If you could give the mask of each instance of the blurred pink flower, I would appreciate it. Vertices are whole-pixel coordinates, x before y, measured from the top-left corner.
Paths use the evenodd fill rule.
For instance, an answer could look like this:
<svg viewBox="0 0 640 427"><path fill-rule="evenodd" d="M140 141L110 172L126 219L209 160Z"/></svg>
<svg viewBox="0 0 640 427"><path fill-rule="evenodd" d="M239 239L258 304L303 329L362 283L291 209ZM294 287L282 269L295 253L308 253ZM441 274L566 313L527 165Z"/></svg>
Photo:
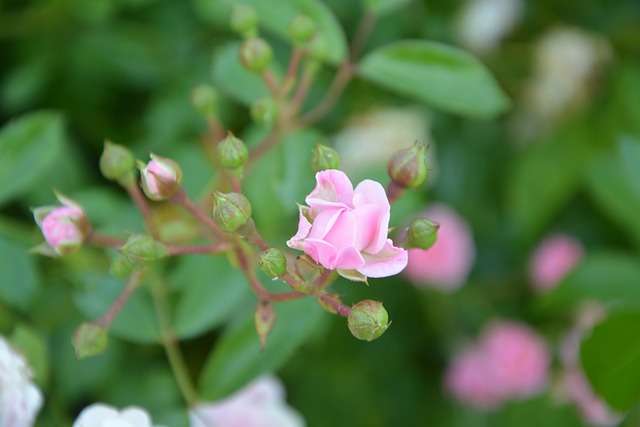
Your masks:
<svg viewBox="0 0 640 427"><path fill-rule="evenodd" d="M399 273L407 264L407 252L403 249L394 247L392 241L387 237L390 215L390 205L382 185L372 180L364 180L354 189L347 175L338 170L326 170L316 174L317 186L305 199L308 206L300 206L299 232L286 243L289 247L303 251L315 261L328 269L337 269L340 274L348 277L353 276L353 271L367 277L385 277Z"/></svg>
<svg viewBox="0 0 640 427"><path fill-rule="evenodd" d="M467 222L448 206L440 204L433 204L421 216L437 222L440 226L436 243L428 250L415 249L409 250L408 263L404 273L413 283L423 286L431 286L443 290L455 290L465 283L467 279L475 258L475 250L471 230Z"/></svg>
<svg viewBox="0 0 640 427"><path fill-rule="evenodd" d="M265 376L255 380L243 389L231 396L221 401L209 403L202 403L194 407L190 412L190 427L304 427L305 423L302 417L293 409L286 405L283 384L274 376Z"/></svg>
<svg viewBox="0 0 640 427"><path fill-rule="evenodd" d="M445 389L454 396L480 409L486 410L496 408L506 400L523 399L539 393L547 385L550 357L546 345L534 331L522 324L504 321L497 321L486 327L480 339L476 344L455 357L445 376Z"/></svg>
<svg viewBox="0 0 640 427"><path fill-rule="evenodd" d="M89 228L89 224L82 207L70 199L58 193L57 197L63 206L48 206L36 208L33 212L36 221L47 243L47 250L51 252L51 255L63 255L73 253L81 246Z"/></svg>
<svg viewBox="0 0 640 427"><path fill-rule="evenodd" d="M99 403L95 403L83 409L74 423L72 427L152 427L151 419L148 413L141 408L132 406L124 409L120 411L113 407Z"/></svg>
<svg viewBox="0 0 640 427"><path fill-rule="evenodd" d="M0 427L29 427L33 425L37 414L43 403L42 393L31 380L32 374L23 356L11 348L7 341L0 335Z"/></svg>
<svg viewBox="0 0 640 427"><path fill-rule="evenodd" d="M534 287L539 291L546 291L551 289L557 285L579 264L583 257L584 251L582 246L579 241L570 236L562 234L553 234L543 239L537 247L532 255L529 268L530 272L530 279Z"/></svg>
<svg viewBox="0 0 640 427"><path fill-rule="evenodd" d="M148 198L155 201L159 201L166 200L176 193L180 186L182 179L182 171L179 165L173 160L155 155L151 152L150 156L152 160L145 165L143 164L139 165L141 177L141 187Z"/></svg>

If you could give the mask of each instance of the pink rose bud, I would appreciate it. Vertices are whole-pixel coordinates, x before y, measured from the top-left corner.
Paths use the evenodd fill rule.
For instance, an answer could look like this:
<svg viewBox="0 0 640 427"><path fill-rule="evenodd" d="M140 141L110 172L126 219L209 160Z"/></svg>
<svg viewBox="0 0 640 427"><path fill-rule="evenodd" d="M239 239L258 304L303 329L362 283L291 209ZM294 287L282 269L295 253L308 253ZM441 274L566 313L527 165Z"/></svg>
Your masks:
<svg viewBox="0 0 640 427"><path fill-rule="evenodd" d="M335 270L344 277L385 277L399 273L407 265L407 251L394 246L392 240L388 238L388 230L390 215L390 205L383 187L377 182L370 180L364 180L354 189L348 177L340 170L326 170L316 174L317 187L304 199L309 206L300 206L298 233L286 243L289 247L303 251L317 263L328 269Z"/></svg>
<svg viewBox="0 0 640 427"><path fill-rule="evenodd" d="M142 408L131 406L120 411L113 407L99 403L95 403L83 409L73 424L73 427L107 427L111 426L126 427L153 427L151 418L147 412Z"/></svg>
<svg viewBox="0 0 640 427"><path fill-rule="evenodd" d="M302 417L293 409L286 404L283 384L274 376L265 376L255 380L244 388L227 398L216 402L208 403L201 403L190 409L190 427L240 427L304 427L305 423Z"/></svg>
<svg viewBox="0 0 640 427"><path fill-rule="evenodd" d="M550 357L546 344L528 327L518 323L502 321L490 324L483 333L479 342L454 358L445 376L445 387L453 396L480 409L494 409L507 400L524 399L540 392L548 382Z"/></svg>
<svg viewBox="0 0 640 427"><path fill-rule="evenodd" d="M82 244L89 230L90 226L84 212L81 207L70 199L58 194L57 198L64 206L50 206L38 208L34 210L34 216L36 221L42 232L48 246L53 250L54 254L61 255L66 255L75 252Z"/></svg>
<svg viewBox="0 0 640 427"><path fill-rule="evenodd" d="M145 165L139 164L141 175L141 185L143 190L149 199L156 201L166 200L173 196L180 187L182 176L182 172L180 166L174 161L170 159L161 157L151 153L150 156L152 160Z"/></svg>
<svg viewBox="0 0 640 427"><path fill-rule="evenodd" d="M409 250L407 267L404 271L405 276L416 285L428 287L433 287L443 290L451 291L457 289L466 282L475 258L475 250L471 230L467 222L448 206L442 205L432 205L422 216L438 223L437 240L429 250L415 249Z"/></svg>
<svg viewBox="0 0 640 427"><path fill-rule="evenodd" d="M545 237L535 250L531 258L529 269L531 282L537 291L547 291L553 288L557 285L579 264L583 257L584 251L582 246L579 241L570 236L561 234L556 234Z"/></svg>
<svg viewBox="0 0 640 427"><path fill-rule="evenodd" d="M24 357L18 352L14 350L4 338L0 335L0 426L7 427L33 427L37 415L43 403L42 393L32 381L32 373Z"/></svg>

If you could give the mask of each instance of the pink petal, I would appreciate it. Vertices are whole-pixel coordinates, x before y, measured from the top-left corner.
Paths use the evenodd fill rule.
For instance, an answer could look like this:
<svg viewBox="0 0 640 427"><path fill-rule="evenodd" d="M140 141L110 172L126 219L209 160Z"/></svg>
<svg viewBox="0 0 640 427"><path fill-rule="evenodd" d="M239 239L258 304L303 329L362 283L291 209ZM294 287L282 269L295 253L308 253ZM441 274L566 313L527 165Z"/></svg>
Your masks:
<svg viewBox="0 0 640 427"><path fill-rule="evenodd" d="M359 249L369 253L378 253L385 245L388 233L389 216L389 212L374 205L369 204L358 206L353 212L357 219L356 246Z"/></svg>
<svg viewBox="0 0 640 427"><path fill-rule="evenodd" d="M302 206L301 208L299 218L299 222L298 229L297 233L291 239L287 241L287 245L292 248L302 250L303 248L303 241L308 235L311 229L311 224L302 213Z"/></svg>
<svg viewBox="0 0 640 427"><path fill-rule="evenodd" d="M354 247L355 244L356 230L359 225L356 220L356 216L352 212L342 211L336 218L330 229L329 228L323 239L339 250L349 247Z"/></svg>
<svg viewBox="0 0 640 427"><path fill-rule="evenodd" d="M349 270L356 269L360 267L366 262L358 250L353 247L347 247L340 250L337 255L335 265L336 263L336 268L341 269Z"/></svg>
<svg viewBox="0 0 640 427"><path fill-rule="evenodd" d="M316 173L316 179L317 183L315 189L309 194L305 200L310 208L310 214L313 219L324 207L348 207L352 206L353 190L352 184L347 176L342 171L336 170L327 170Z"/></svg>
<svg viewBox="0 0 640 427"><path fill-rule="evenodd" d="M324 239L328 232L329 233L340 216L345 210L341 208L333 208L331 209L327 209L319 213L313 221L313 225L308 237L313 238Z"/></svg>
<svg viewBox="0 0 640 427"><path fill-rule="evenodd" d="M385 245L381 251L375 254L371 254L364 252L362 254L366 264L356 270L368 277L385 277L397 274L406 267L408 260L408 255L406 250L394 247L391 239L387 239Z"/></svg>
<svg viewBox="0 0 640 427"><path fill-rule="evenodd" d="M335 263L337 256L337 250L330 244L320 239L309 238L304 241L303 250L316 262L329 269L335 269Z"/></svg>
<svg viewBox="0 0 640 427"><path fill-rule="evenodd" d="M353 198L353 206L357 207L361 205L368 204L376 205L382 209L389 211L390 207L386 193L382 185L375 181L369 180L365 180L358 184L354 191Z"/></svg>

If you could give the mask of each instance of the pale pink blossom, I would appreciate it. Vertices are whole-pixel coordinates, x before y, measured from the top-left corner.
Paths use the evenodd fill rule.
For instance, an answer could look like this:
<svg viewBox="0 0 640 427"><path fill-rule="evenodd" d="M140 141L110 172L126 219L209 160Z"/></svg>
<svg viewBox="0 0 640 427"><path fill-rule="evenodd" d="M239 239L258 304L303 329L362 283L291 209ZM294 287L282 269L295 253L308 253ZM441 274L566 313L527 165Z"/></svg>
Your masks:
<svg viewBox="0 0 640 427"><path fill-rule="evenodd" d="M455 357L446 374L444 384L447 391L460 400L478 408L486 410L498 408L504 401L524 399L541 392L547 383L550 358L545 342L532 330L523 324L498 320L487 327L476 344L468 348Z"/></svg>
<svg viewBox="0 0 640 427"><path fill-rule="evenodd" d="M502 39L512 30L520 20L524 8L522 0L467 0L464 5L458 17L457 36L463 46L479 54L488 53L497 48Z"/></svg>
<svg viewBox="0 0 640 427"><path fill-rule="evenodd" d="M133 406L119 410L111 406L100 403L95 403L83 409L74 423L72 427L152 427L152 423L151 418L147 412L141 408Z"/></svg>
<svg viewBox="0 0 640 427"><path fill-rule="evenodd" d="M51 255L64 255L72 253L78 249L82 244L89 228L89 223L82 208L70 199L58 193L57 197L63 206L47 206L34 209L34 217L46 241L47 250L52 251Z"/></svg>
<svg viewBox="0 0 640 427"><path fill-rule="evenodd" d="M141 181L141 187L149 199L156 201L166 200L176 193L180 186L182 178L182 172L180 166L173 160L155 155L151 152L150 156L152 160L145 165L140 165Z"/></svg>
<svg viewBox="0 0 640 427"><path fill-rule="evenodd" d="M436 243L429 250L415 249L409 250L408 263L407 267L404 271L404 275L412 282L417 285L437 288L443 290L456 290L465 283L475 260L475 249L471 229L467 222L448 206L441 204L433 204L421 216L434 221L440 224Z"/></svg>
<svg viewBox="0 0 640 427"><path fill-rule="evenodd" d="M553 234L543 239L537 247L532 255L529 267L530 279L534 287L539 291L546 291L552 289L562 281L580 262L584 255L584 250L580 242L576 239L570 236L562 234Z"/></svg>
<svg viewBox="0 0 640 427"><path fill-rule="evenodd" d="M395 247L388 237L388 230L390 215L390 205L382 185L372 180L365 180L358 184L355 189L347 176L339 170L326 170L316 174L317 186L305 199L308 206L300 206L300 212L298 232L287 243L289 247L303 251L317 263L328 269L337 269L340 274L350 278L359 275L366 277L385 277L399 273L407 265L407 253L404 249Z"/></svg>
<svg viewBox="0 0 640 427"><path fill-rule="evenodd" d="M0 337L0 427L29 427L33 425L37 414L43 403L42 393L32 381L32 374L26 361L22 355L14 350L3 337Z"/></svg>
<svg viewBox="0 0 640 427"><path fill-rule="evenodd" d="M304 427L305 423L302 417L293 409L286 404L283 384L274 376L265 376L255 380L243 389L226 399L210 403L202 403L194 407L190 412L190 427Z"/></svg>

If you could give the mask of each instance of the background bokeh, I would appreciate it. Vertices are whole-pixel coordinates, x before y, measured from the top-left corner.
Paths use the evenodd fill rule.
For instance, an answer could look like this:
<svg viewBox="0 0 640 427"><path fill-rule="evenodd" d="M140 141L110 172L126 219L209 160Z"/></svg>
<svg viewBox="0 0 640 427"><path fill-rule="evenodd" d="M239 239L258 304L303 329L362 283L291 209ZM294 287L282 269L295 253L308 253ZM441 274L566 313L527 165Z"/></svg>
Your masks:
<svg viewBox="0 0 640 427"><path fill-rule="evenodd" d="M638 306L640 271L640 2L628 0L526 0L511 14L485 24L491 29L505 27L503 34L483 42L483 29L463 20L469 4L461 1L414 1L378 19L364 52L399 39L429 39L457 46L479 56L513 102L509 111L490 119L461 117L395 94L356 77L327 117L312 128L292 135L246 177L246 194L252 202L256 223L271 244L282 249L297 229L297 207L315 185L309 163L313 146L319 141L336 147L353 182L369 177L385 183L388 154L418 141L430 144L428 183L407 194L393 207L392 226L401 227L434 202L449 206L470 225L475 255L469 276L456 290L416 284L404 276L370 280L370 286L339 280L333 287L350 304L366 298L383 301L393 324L380 340L367 344L352 337L343 319L306 304L278 314L283 331L272 343L276 361L269 365L285 382L289 402L303 414L309 426L583 426L577 407L561 395L559 343L575 323L582 304L589 299L614 309L620 294L607 294L607 288L627 292L629 302ZM7 166L11 153L0 146L0 257L0 330L28 355L46 400L36 425L69 425L82 407L94 401L144 406L164 425L187 426L186 412L160 345L148 292L142 288L113 327L107 352L94 358L76 362L70 341L77 324L102 314L123 285L107 274L111 254L89 248L67 258L52 260L25 252L42 240L29 208L55 203L54 188L82 203L96 229L115 234L143 230L140 218L123 191L102 177L97 166L105 137L130 148L143 160L149 151L175 159L183 166L185 188L194 198L204 197L215 172L201 153L206 124L190 104L191 89L198 83L213 83L221 94L219 111L223 123L251 145L266 131L252 123L246 105L230 97L225 75L211 76L215 60L237 37L228 29L228 7L216 0L0 0L0 124L39 110L46 128L47 149L30 157L34 163ZM177 330L191 370L207 398L221 397L240 385L220 374L234 371L234 360L255 338L249 321L256 301L242 277L224 258L196 256L162 266L170 290ZM445 393L442 378L454 354L480 334L484 326L497 318L526 323L545 339L552 354L551 379L543 392L492 411L477 410ZM540 240L552 233L570 234L584 247L584 267L551 292L537 292L529 275L529 261ZM361 2L326 1L350 39L363 13ZM306 105L313 105L323 96L336 68L326 64L319 73ZM169 239L187 233L171 208L160 206ZM291 46L266 31L280 62L285 65ZM637 426L639 417L632 413L622 425ZM224 340L230 333L240 337L234 344ZM223 345L227 355L209 356ZM272 1L275 10L287 2ZM510 2L497 2L504 12Z"/></svg>

